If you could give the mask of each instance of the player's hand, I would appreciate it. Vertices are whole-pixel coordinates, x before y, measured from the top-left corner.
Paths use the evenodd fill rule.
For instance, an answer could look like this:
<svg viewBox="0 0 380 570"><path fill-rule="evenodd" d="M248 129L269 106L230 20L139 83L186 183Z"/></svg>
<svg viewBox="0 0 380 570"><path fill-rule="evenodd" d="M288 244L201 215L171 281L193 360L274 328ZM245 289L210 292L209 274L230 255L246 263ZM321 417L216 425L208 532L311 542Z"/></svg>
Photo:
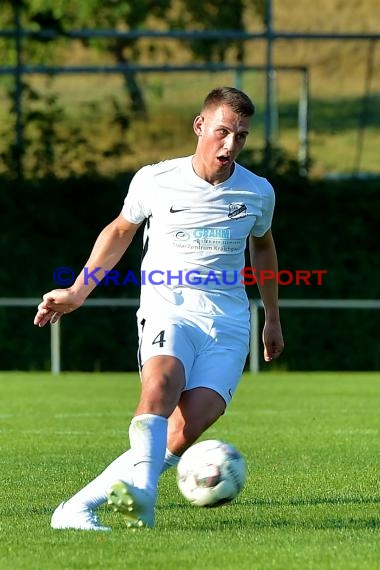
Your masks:
<svg viewBox="0 0 380 570"><path fill-rule="evenodd" d="M284 344L280 321L278 319L274 321L270 321L265 323L262 336L264 347L264 358L266 362L270 362L280 356L284 348Z"/></svg>
<svg viewBox="0 0 380 570"><path fill-rule="evenodd" d="M80 307L83 303L85 299L79 297L77 293L70 288L65 289L55 289L44 295L42 302L38 305L38 309L34 319L34 324L40 327L44 326L48 323L54 324L60 319L62 315L69 313Z"/></svg>

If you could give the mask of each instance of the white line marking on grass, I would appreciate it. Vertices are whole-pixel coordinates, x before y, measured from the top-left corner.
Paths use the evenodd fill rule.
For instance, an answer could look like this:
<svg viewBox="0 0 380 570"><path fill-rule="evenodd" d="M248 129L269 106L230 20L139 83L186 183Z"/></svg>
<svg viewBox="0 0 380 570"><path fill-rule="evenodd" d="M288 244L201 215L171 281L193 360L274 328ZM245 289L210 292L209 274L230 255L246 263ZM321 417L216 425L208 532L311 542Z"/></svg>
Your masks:
<svg viewBox="0 0 380 570"><path fill-rule="evenodd" d="M62 413L54 414L54 417L57 418L61 419L79 417L77 418L84 417L89 417L93 418L98 417L107 417L111 416L116 417L123 417L128 413L133 413L127 411L122 413L120 412L113 412L109 411L111 412L97 412L91 413L93 412L69 413Z"/></svg>
<svg viewBox="0 0 380 570"><path fill-rule="evenodd" d="M366 435L378 435L380 430L371 428L370 429L352 428L348 428L346 429L339 429L335 431L335 435L361 435L359 436Z"/></svg>
<svg viewBox="0 0 380 570"><path fill-rule="evenodd" d="M8 434L12 433L32 435L61 435L66 436L89 435L94 435L99 436L99 430L54 430L48 429L30 430L0 429L0 434ZM125 429L115 430L117 429L112 429L107 431L107 435L118 435L125 436L126 431ZM104 436L104 429L102 433Z"/></svg>

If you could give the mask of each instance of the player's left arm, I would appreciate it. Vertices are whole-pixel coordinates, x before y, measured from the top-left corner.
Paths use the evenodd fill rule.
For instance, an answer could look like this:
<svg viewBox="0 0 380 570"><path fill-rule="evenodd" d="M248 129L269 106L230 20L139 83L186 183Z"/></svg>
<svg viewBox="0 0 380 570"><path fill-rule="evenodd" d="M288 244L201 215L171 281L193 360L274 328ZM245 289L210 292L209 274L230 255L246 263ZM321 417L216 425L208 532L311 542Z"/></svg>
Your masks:
<svg viewBox="0 0 380 570"><path fill-rule="evenodd" d="M256 269L256 278L261 298L263 302L265 314L265 323L262 336L264 347L264 359L268 362L279 357L283 350L284 346L280 318L278 296L278 287L277 278L278 266L276 249L271 230L269 230L261 237L250 236L249 244L250 252L250 256L252 267ZM270 278L265 278L265 276L270 276L272 271L274 277Z"/></svg>

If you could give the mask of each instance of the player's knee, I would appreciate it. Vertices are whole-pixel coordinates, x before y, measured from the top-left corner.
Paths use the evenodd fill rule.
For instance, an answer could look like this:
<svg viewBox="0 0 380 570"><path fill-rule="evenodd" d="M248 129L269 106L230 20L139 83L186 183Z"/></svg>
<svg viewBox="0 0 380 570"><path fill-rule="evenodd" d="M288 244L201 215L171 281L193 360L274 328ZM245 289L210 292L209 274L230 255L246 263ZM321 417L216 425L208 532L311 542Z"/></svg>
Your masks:
<svg viewBox="0 0 380 570"><path fill-rule="evenodd" d="M178 402L180 395L180 386L176 385L168 375L164 374L155 374L145 376L142 385L140 400L138 407L138 413L151 413L161 415L168 417L174 410Z"/></svg>

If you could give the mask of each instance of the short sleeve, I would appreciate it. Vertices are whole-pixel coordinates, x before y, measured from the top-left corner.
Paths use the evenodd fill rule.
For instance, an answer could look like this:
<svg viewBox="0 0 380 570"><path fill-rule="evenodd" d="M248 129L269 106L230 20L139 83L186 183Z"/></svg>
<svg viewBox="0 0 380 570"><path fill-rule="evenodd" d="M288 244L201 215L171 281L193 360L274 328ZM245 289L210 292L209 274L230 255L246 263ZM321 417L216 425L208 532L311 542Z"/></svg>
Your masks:
<svg viewBox="0 0 380 570"><path fill-rule="evenodd" d="M135 224L138 224L151 215L151 203L150 201L151 191L153 184L153 179L150 166L144 166L133 177L128 190L121 213L125 219Z"/></svg>
<svg viewBox="0 0 380 570"><path fill-rule="evenodd" d="M257 237L262 237L271 227L275 204L275 195L274 190L270 183L265 179L265 186L264 191L262 197L262 216L257 217L254 225L251 230L250 235Z"/></svg>

